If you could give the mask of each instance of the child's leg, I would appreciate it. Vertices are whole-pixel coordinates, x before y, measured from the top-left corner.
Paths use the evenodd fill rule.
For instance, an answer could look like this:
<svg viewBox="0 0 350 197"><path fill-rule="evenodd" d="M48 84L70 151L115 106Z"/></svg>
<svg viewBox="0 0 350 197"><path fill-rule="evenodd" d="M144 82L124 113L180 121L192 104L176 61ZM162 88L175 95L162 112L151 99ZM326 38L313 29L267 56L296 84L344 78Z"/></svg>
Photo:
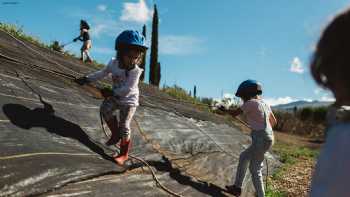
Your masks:
<svg viewBox="0 0 350 197"><path fill-rule="evenodd" d="M122 138L128 140L130 139L130 132L131 134L130 126L132 119L136 110L136 107L132 106L121 106L120 109L120 130Z"/></svg>
<svg viewBox="0 0 350 197"><path fill-rule="evenodd" d="M117 144L120 139L119 126L117 118L114 114L113 116L114 111L116 110L118 106L116 102L113 97L112 97L105 100L104 101L101 105L100 109L101 113L102 116L110 130L112 134L110 139L106 142L106 145L110 145Z"/></svg>
<svg viewBox="0 0 350 197"><path fill-rule="evenodd" d="M83 61L84 59L84 51L83 47L85 46L82 46L81 49L81 55L80 60Z"/></svg>
<svg viewBox="0 0 350 197"><path fill-rule="evenodd" d="M84 42L83 51L84 52L86 57L86 61L91 62L92 62L92 59L89 54L89 50L92 46L91 44L91 40L88 40Z"/></svg>
<svg viewBox="0 0 350 197"><path fill-rule="evenodd" d="M123 165L124 163L128 158L128 154L130 147L131 142L130 133L130 124L134 114L136 110L136 107L132 106L120 106L120 124L119 129L121 133L122 138L120 146L120 152L118 156L114 158L116 159L115 160L119 165Z"/></svg>
<svg viewBox="0 0 350 197"><path fill-rule="evenodd" d="M251 159L252 146L250 146L240 154L239 163L237 168L235 180L234 185L237 187L241 188L243 183L248 166L249 163Z"/></svg>
<svg viewBox="0 0 350 197"><path fill-rule="evenodd" d="M252 152L252 156L251 161L249 167L252 177L253 184L256 190L257 196L259 197L263 197L264 195L264 186L263 182L262 171L264 156L267 151L272 145L272 141L262 139L258 139L258 142L255 143L253 147L254 147L254 151Z"/></svg>
<svg viewBox="0 0 350 197"><path fill-rule="evenodd" d="M86 59L87 60L85 61L92 62L92 59L89 54L88 50L83 51L85 52Z"/></svg>

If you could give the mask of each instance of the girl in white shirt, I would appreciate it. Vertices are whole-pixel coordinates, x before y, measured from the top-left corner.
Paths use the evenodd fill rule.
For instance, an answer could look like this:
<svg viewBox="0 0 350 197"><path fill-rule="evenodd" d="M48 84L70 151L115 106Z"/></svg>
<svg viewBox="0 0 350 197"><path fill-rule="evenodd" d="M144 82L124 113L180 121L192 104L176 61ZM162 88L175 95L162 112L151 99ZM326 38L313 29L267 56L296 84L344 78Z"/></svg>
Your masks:
<svg viewBox="0 0 350 197"><path fill-rule="evenodd" d="M272 127L277 123L274 115L269 105L264 102L260 97L262 93L261 84L254 80L246 80L239 85L236 95L242 99L244 103L240 108L229 112L234 117L243 113L247 119L248 123L252 130L251 134L252 144L240 154L239 163L237 169L234 185L228 186L226 187L229 192L236 196L240 196L242 184L248 167L252 175L253 184L255 188L258 197L264 197L264 191L262 175L262 167L265 153L270 149L273 143L274 139Z"/></svg>
<svg viewBox="0 0 350 197"><path fill-rule="evenodd" d="M116 144L120 141L120 154L114 158L117 164L122 165L128 158L128 154L130 147L130 124L137 107L139 104L139 90L138 86L139 80L143 70L137 66L140 64L147 49L145 39L138 31L126 30L119 35L116 40L115 47L117 51L117 58L113 58L106 67L101 70L84 77L77 79L76 82L82 85L101 79L111 74L113 85L111 94L106 96L106 92L102 92L106 98L101 106L101 113L108 126L112 133L111 137L105 144L110 145ZM119 110L120 118L119 123L117 118L113 114L115 110Z"/></svg>

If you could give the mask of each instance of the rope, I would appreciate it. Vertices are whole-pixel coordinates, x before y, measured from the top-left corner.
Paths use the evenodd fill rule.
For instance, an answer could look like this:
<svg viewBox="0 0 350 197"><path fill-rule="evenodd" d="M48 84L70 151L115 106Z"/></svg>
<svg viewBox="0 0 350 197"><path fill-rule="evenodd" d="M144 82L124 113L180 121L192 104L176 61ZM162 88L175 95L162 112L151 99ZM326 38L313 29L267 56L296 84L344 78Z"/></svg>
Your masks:
<svg viewBox="0 0 350 197"><path fill-rule="evenodd" d="M133 155L131 154L129 154L129 157L133 159L137 160L142 163L144 164L148 167L151 172L152 176L155 181L157 186L158 186L165 191L170 194L177 197L183 197L183 196L174 192L166 187L161 183L156 175L155 171L153 169L149 164L148 162L141 158ZM104 124L102 116L102 112L100 110L100 116L101 126L103 131L107 138L109 138L111 137L107 132L104 127ZM139 130L141 128L138 122L134 119ZM115 143L115 147L118 149L121 149L116 145Z"/></svg>
<svg viewBox="0 0 350 197"><path fill-rule="evenodd" d="M42 155L61 155L78 156L97 156L94 154L76 153L71 153L55 152L42 152L38 153L32 153L20 154L8 156L4 156L0 157L0 160L4 160L20 158L27 157Z"/></svg>
<svg viewBox="0 0 350 197"><path fill-rule="evenodd" d="M0 57L7 60L18 64L22 64L28 66L29 66L34 69L38 69L38 70L47 72L48 73L56 75L73 80L74 79L76 79L77 78L73 75L68 74L58 71L52 69L48 69L42 66L41 66L34 64L26 63L19 60L15 58L10 57L0 52Z"/></svg>

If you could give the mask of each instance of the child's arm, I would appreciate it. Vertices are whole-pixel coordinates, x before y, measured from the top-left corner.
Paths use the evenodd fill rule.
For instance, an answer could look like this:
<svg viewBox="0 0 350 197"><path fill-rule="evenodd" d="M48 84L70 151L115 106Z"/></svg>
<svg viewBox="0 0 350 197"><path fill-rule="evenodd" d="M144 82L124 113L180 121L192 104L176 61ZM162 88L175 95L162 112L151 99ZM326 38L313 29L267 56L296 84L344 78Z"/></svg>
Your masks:
<svg viewBox="0 0 350 197"><path fill-rule="evenodd" d="M243 113L243 110L242 112L241 108L234 109L228 110L226 110L226 109L222 107L223 108L219 108L219 110L223 111L229 114L234 117L235 117Z"/></svg>
<svg viewBox="0 0 350 197"><path fill-rule="evenodd" d="M115 59L112 59L102 70L97 71L94 73L92 73L86 76L89 82L93 82L101 79L105 77L110 73L111 73L111 67L113 66Z"/></svg>
<svg viewBox="0 0 350 197"><path fill-rule="evenodd" d="M229 112L230 115L234 117L235 117L243 113L244 112L240 109L242 108L239 108L235 109Z"/></svg>
<svg viewBox="0 0 350 197"><path fill-rule="evenodd" d="M269 116L269 121L272 128L275 126L276 126L277 122L277 121L272 111L271 112Z"/></svg>
<svg viewBox="0 0 350 197"><path fill-rule="evenodd" d="M78 40L83 41L82 36L83 38L83 31L81 31L79 36L73 39L74 43L75 42Z"/></svg>

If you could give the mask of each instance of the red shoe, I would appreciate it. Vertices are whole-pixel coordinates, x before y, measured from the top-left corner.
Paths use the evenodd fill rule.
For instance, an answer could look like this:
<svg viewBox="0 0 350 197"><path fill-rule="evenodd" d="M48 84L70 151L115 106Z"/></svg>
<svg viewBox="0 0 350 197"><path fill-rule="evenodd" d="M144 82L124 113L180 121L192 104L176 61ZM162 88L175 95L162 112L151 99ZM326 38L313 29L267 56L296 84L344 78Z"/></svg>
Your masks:
<svg viewBox="0 0 350 197"><path fill-rule="evenodd" d="M130 140L122 139L120 145L120 152L118 156L116 157L114 157L114 159L118 165L124 165L124 163L127 159L128 161L128 153L130 148L131 142L130 144L131 140L129 139Z"/></svg>

